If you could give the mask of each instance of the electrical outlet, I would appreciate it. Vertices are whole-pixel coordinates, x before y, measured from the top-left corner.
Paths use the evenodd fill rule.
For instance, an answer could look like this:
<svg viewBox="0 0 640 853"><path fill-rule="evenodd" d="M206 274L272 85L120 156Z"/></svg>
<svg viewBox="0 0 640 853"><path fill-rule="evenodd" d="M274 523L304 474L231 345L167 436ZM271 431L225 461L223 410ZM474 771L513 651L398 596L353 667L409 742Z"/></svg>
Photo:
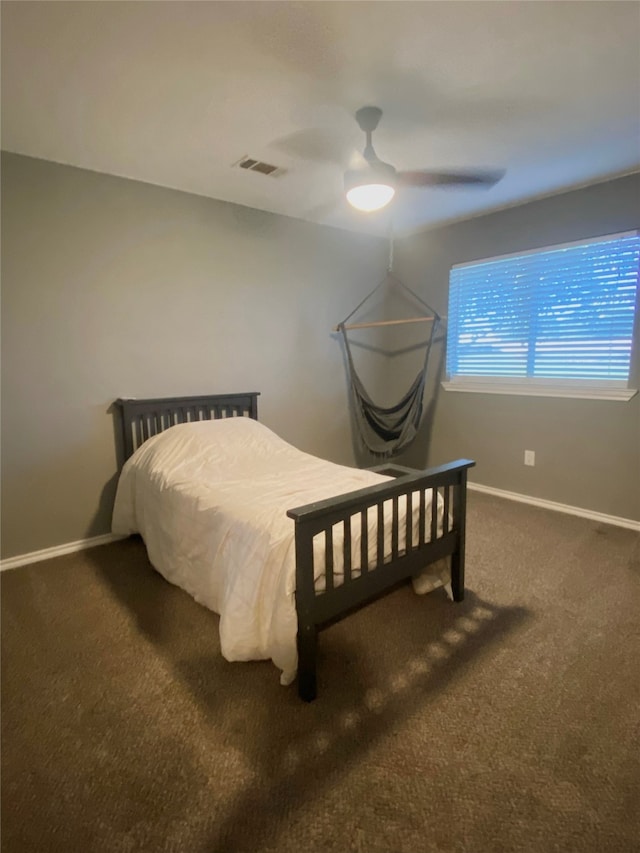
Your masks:
<svg viewBox="0 0 640 853"><path fill-rule="evenodd" d="M527 466L535 466L535 451L531 450L524 450L524 464Z"/></svg>

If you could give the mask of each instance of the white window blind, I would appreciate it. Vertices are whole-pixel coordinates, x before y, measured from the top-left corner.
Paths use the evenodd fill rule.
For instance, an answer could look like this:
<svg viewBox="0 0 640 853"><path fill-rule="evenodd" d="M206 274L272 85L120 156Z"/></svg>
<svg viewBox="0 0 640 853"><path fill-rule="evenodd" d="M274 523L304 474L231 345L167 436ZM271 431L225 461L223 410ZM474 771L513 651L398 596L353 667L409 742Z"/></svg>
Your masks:
<svg viewBox="0 0 640 853"><path fill-rule="evenodd" d="M637 231L454 266L450 276L446 387L464 390L491 390L500 385L503 393L540 393L552 389L608 388L628 388L640 265L640 237Z"/></svg>

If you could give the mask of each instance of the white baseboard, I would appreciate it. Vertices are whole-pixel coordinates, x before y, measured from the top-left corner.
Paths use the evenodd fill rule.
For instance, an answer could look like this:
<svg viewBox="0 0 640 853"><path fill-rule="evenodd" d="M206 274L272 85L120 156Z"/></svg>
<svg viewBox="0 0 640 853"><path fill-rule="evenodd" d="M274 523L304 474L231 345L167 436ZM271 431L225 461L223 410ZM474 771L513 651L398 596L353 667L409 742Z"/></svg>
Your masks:
<svg viewBox="0 0 640 853"><path fill-rule="evenodd" d="M0 561L0 572L67 554L76 552L117 541L125 537L110 534L105 534L68 543L28 553L5 559Z"/></svg>
<svg viewBox="0 0 640 853"><path fill-rule="evenodd" d="M581 517L600 522L630 529L640 531L640 521L610 515L582 508L512 492L468 481L468 489L492 495L506 499Z"/></svg>

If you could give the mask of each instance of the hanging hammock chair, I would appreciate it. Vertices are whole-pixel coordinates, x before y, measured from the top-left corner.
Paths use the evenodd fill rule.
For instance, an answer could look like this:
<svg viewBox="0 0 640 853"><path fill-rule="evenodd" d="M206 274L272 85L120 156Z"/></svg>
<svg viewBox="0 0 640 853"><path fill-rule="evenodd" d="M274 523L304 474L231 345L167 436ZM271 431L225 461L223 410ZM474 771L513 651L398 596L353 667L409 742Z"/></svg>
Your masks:
<svg viewBox="0 0 640 853"><path fill-rule="evenodd" d="M341 333L346 350L350 400L353 422L359 447L369 452L373 457L387 459L395 456L410 446L417 436L423 412L424 394L431 350L437 328L441 320L440 316L421 298L391 273L393 243L391 249L389 268L386 276L335 329ZM422 367L406 392L398 402L388 407L380 406L373 401L356 370L347 333L349 329L412 323L431 322L430 331L426 344L424 361ZM385 320L347 325L347 321L385 284L398 287L419 303L428 313L424 316L395 320Z"/></svg>

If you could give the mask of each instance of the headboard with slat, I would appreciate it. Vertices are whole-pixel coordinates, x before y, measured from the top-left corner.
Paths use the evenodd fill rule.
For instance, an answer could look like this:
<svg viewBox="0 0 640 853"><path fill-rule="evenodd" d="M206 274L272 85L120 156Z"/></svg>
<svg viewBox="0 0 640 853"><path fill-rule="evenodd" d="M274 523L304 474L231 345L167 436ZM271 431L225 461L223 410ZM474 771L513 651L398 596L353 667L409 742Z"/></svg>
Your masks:
<svg viewBox="0 0 640 853"><path fill-rule="evenodd" d="M247 392L238 394L208 395L193 397L159 398L151 399L118 399L116 403L121 413L122 434L125 460L129 458L144 441L174 425L187 422L230 417L249 417L257 420L257 398L260 392Z"/></svg>

